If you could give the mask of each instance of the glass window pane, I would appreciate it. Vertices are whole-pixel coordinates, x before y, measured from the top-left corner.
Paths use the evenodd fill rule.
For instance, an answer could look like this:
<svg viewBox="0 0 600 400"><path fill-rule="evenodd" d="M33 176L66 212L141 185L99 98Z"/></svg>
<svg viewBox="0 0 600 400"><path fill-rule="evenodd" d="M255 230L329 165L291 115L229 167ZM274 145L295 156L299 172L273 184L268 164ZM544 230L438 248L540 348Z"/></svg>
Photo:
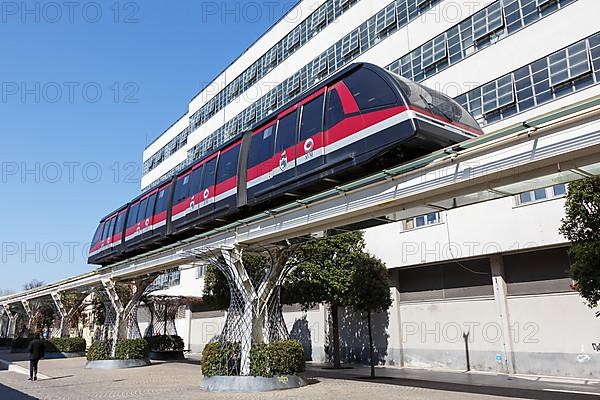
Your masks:
<svg viewBox="0 0 600 400"><path fill-rule="evenodd" d="M519 195L520 204L523 204L528 203L532 201L531 192L524 192Z"/></svg>
<svg viewBox="0 0 600 400"><path fill-rule="evenodd" d="M295 111L279 120L277 129L276 144L276 152L280 152L286 149L291 147L296 144L297 116L297 111Z"/></svg>
<svg viewBox="0 0 600 400"><path fill-rule="evenodd" d="M546 189L544 188L542 189L538 189L534 191L534 194L535 200L539 200L546 199L547 195L546 194Z"/></svg>
<svg viewBox="0 0 600 400"><path fill-rule="evenodd" d="M420 227L425 225L425 216L419 216L415 218L416 227Z"/></svg>
<svg viewBox="0 0 600 400"><path fill-rule="evenodd" d="M302 118L300 128L300 140L305 140L322 131L322 120L324 95L320 95L320 96L304 105L302 109Z"/></svg>
<svg viewBox="0 0 600 400"><path fill-rule="evenodd" d="M566 194L566 185L564 184L561 184L553 186L553 190L554 196L560 196Z"/></svg>

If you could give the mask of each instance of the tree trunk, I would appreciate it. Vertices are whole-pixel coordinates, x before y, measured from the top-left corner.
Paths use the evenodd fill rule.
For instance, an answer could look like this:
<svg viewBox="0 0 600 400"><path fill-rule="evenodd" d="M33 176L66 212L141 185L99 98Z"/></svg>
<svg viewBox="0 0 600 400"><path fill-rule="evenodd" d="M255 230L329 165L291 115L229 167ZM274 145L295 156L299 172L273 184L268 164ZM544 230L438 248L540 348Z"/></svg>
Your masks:
<svg viewBox="0 0 600 400"><path fill-rule="evenodd" d="M368 311L367 316L368 330L369 340L370 362L371 378L375 378L375 363L374 356L373 339L372 332L371 315L371 311Z"/></svg>
<svg viewBox="0 0 600 400"><path fill-rule="evenodd" d="M338 305L331 303L332 327L333 352L332 357L333 355L334 368L341 368L340 355L340 347L339 328L339 324Z"/></svg>

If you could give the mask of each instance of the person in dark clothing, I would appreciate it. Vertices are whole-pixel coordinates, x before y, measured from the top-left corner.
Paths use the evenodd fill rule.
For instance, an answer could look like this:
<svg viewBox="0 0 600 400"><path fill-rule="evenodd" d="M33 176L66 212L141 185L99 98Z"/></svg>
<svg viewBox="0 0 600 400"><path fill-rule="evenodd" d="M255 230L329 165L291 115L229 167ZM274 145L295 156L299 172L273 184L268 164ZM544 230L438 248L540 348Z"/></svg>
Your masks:
<svg viewBox="0 0 600 400"><path fill-rule="evenodd" d="M30 343L28 348L30 363L30 376L29 380L37 381L38 365L40 359L44 357L45 353L44 344L40 338L40 334L35 334L34 339Z"/></svg>

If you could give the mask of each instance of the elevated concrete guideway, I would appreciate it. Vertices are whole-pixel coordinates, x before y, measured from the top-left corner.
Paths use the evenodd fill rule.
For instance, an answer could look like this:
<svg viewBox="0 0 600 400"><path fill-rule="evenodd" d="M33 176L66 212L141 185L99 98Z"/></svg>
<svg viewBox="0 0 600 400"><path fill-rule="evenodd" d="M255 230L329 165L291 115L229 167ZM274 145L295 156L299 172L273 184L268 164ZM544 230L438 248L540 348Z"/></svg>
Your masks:
<svg viewBox="0 0 600 400"><path fill-rule="evenodd" d="M443 210L516 194L538 188L600 174L600 98L596 98L526 123L497 132L493 132L450 149L445 149L408 163L338 187L317 195L282 206L124 261L41 288L0 298L0 306L37 298L57 292L101 284L103 280L111 279L118 280L137 277L194 261L193 255L221 247L230 248L236 245L267 244L290 239L334 228L359 228L368 224L392 222L433 211Z"/></svg>

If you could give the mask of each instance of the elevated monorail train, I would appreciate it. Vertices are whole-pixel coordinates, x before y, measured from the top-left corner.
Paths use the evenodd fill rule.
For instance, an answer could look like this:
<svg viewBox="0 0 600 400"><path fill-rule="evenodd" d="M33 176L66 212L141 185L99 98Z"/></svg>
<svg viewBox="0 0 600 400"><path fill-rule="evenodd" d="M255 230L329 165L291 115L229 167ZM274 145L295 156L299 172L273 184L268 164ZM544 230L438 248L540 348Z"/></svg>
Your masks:
<svg viewBox="0 0 600 400"><path fill-rule="evenodd" d="M457 103L445 95L412 82L372 64L355 63L297 97L255 124L251 129L238 135L195 162L173 178L146 192L102 219L93 237L88 263L106 265L211 228L305 195L318 192L339 184L457 143L482 134L477 122Z"/></svg>

